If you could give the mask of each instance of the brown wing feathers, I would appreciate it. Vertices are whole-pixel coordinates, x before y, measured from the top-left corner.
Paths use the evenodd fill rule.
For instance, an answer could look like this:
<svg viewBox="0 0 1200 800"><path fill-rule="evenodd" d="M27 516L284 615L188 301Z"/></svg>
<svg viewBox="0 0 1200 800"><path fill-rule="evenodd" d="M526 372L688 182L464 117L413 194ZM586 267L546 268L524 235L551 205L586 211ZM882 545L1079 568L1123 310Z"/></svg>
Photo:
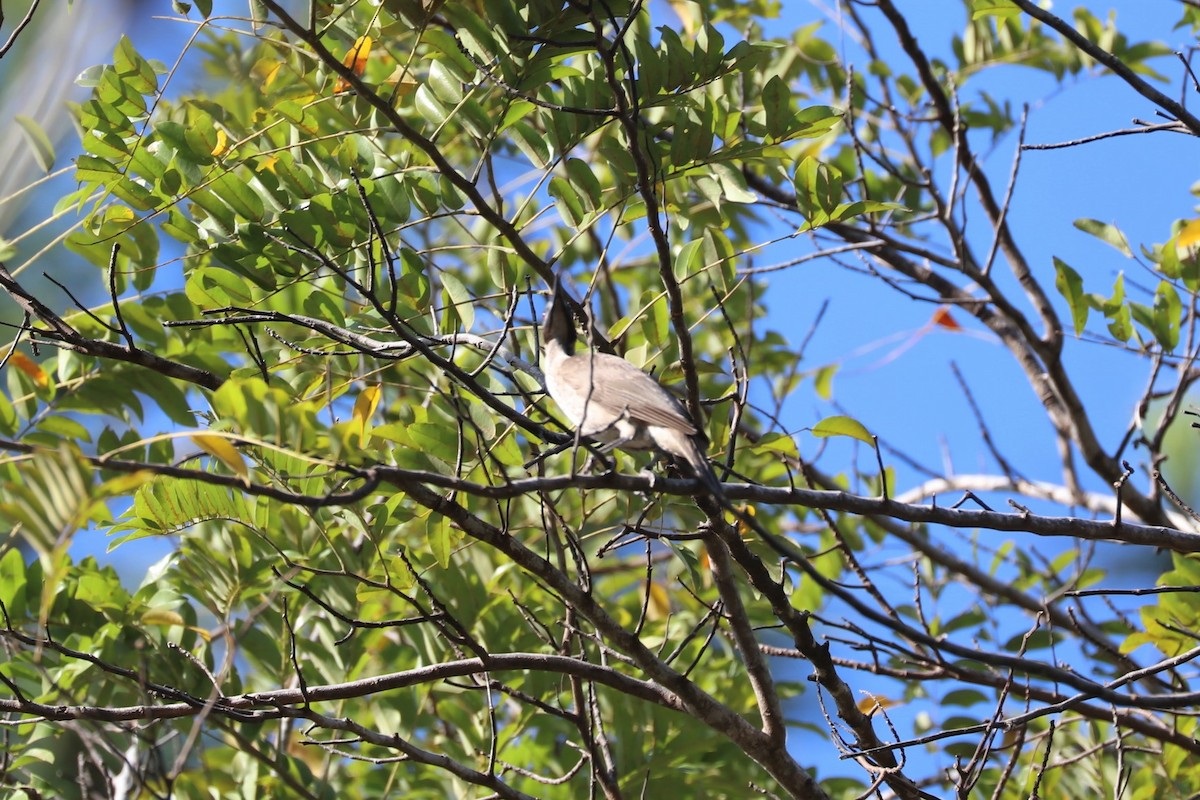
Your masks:
<svg viewBox="0 0 1200 800"><path fill-rule="evenodd" d="M606 354L594 354L590 360L585 353L565 361L563 368L578 386L591 386L590 402L611 410L623 409L631 420L677 430L687 435L697 435L697 429L689 419L678 400L646 373L624 359Z"/></svg>

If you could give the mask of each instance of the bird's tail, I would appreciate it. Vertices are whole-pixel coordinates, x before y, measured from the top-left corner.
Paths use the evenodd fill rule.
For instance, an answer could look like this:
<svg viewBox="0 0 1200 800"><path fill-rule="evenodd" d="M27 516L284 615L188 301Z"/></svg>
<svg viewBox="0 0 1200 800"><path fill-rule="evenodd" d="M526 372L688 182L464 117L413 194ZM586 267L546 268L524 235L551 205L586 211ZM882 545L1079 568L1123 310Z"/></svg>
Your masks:
<svg viewBox="0 0 1200 800"><path fill-rule="evenodd" d="M693 476L700 480L708 492L720 501L725 499L722 484L717 478L707 458L703 445L704 439L695 432L688 434L679 430L660 427L650 427L650 433L656 446L661 450L686 463Z"/></svg>
<svg viewBox="0 0 1200 800"><path fill-rule="evenodd" d="M687 440L690 446L686 448L683 456L695 477L700 480L712 495L719 500L724 499L724 493L722 484L718 479L705 453L694 437Z"/></svg>

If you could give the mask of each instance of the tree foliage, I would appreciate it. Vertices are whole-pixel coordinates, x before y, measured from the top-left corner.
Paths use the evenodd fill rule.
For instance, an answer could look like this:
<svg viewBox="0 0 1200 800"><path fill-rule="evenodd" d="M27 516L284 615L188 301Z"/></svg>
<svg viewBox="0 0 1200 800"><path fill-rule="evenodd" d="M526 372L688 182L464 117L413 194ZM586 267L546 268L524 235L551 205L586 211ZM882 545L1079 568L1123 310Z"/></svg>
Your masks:
<svg viewBox="0 0 1200 800"><path fill-rule="evenodd" d="M0 560L4 786L29 797L744 797L1193 795L1200 790L1195 729L1195 518L1158 472L1196 371L1200 222L1180 221L1164 245L1134 245L1112 224L1082 218L1076 226L1115 247L1139 269L1110 288L1063 259L1031 264L1009 219L1008 165L985 163L982 150L1023 137L1024 117L978 82L990 70L1034 69L1056 82L1109 73L1166 115L1154 133L1200 134L1200 123L1162 82L1184 70L1162 44L1134 42L1085 9L1063 18L1028 0L969 0L963 34L935 59L894 0L840 3L842 26L786 28L776 4L761 2L253 2L254 23L212 15L211 1L175 4L195 28L182 61L205 75L194 87L126 36L106 64L84 72L74 188L53 209L76 220L58 246L34 254L6 245L0 285L13 302L0 405L0 516L12 534ZM1061 458L1058 481L1034 481L985 434L993 474L945 475L886 447L903 420L852 418L837 407L836 365L816 365L766 322L790 303L770 286L775 271L817 262L861 272L894 289L896 304L927 303L936 325L989 337L1037 395ZM537 320L556 274L573 286L590 343L653 370L704 424L727 494L719 499L641 455L601 454L576 441L541 388ZM1068 359L1082 337L1129 349L1149 376L1124 438L1097 428ZM1173 560L1135 605L1115 603L1093 554L1101 541L1126 553L1165 549ZM133 583L73 548L82 537L105 537L118 557L151 537L169 542L170 554ZM798 397L828 412L789 430L781 409ZM28 121L29 138L48 169L53 145ZM59 283L52 291L28 288L39 269ZM1035 546L1046 536L1064 544L1049 557Z"/></svg>

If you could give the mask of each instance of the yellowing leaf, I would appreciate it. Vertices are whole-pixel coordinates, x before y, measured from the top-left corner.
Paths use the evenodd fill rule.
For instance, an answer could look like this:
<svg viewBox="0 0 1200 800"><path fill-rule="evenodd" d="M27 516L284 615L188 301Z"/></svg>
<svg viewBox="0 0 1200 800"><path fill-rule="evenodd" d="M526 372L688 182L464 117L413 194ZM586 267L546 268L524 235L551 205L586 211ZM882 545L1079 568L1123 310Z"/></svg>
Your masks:
<svg viewBox="0 0 1200 800"><path fill-rule="evenodd" d="M650 620L662 620L669 616L671 609L669 592L662 584L653 580L649 585L649 601L647 607L647 615Z"/></svg>
<svg viewBox="0 0 1200 800"><path fill-rule="evenodd" d="M412 77L409 68L403 65L398 65L384 82L385 86L390 88L394 101L414 93L420 85L419 81Z"/></svg>
<svg viewBox="0 0 1200 800"><path fill-rule="evenodd" d="M130 473L119 475L102 483L97 489L96 494L100 497L117 497L127 495L131 495L134 491L155 478L154 470L145 469Z"/></svg>
<svg viewBox="0 0 1200 800"><path fill-rule="evenodd" d="M224 129L220 128L217 128L216 133L217 140L215 145L209 154L217 158L224 153L227 147L227 135Z"/></svg>
<svg viewBox="0 0 1200 800"><path fill-rule="evenodd" d="M285 61L279 60L269 67L263 80L263 88L269 88L276 78Z"/></svg>
<svg viewBox="0 0 1200 800"><path fill-rule="evenodd" d="M1180 257L1189 257L1195 254L1197 249L1200 244L1200 219L1195 219L1189 221L1183 225L1178 234L1176 239L1177 245L1177 250Z"/></svg>
<svg viewBox="0 0 1200 800"><path fill-rule="evenodd" d="M39 364L23 353L19 351L12 353L8 363L15 367L29 377L42 389L49 387L49 378Z"/></svg>
<svg viewBox="0 0 1200 800"><path fill-rule="evenodd" d="M192 631L206 641L211 641L211 635L208 630L195 626L186 625L183 617L175 611L159 608L148 609L142 616L140 621L145 625L157 625L165 627L180 626Z"/></svg>
<svg viewBox="0 0 1200 800"><path fill-rule="evenodd" d="M201 434L196 434L191 436L192 441L203 451L216 458L226 465L245 482L249 484L249 470L242 456L228 439L220 436Z"/></svg>
<svg viewBox="0 0 1200 800"><path fill-rule="evenodd" d="M357 424L361 441L367 437L368 427L368 422L373 415L378 405L381 393L380 385L366 387L356 399L352 414L353 419Z"/></svg>
<svg viewBox="0 0 1200 800"><path fill-rule="evenodd" d="M358 38L347 54L342 64L350 69L356 76L361 77L364 73L367 61L373 42L371 36L365 35ZM334 89L334 94L350 90L350 85L345 79L339 78Z"/></svg>
<svg viewBox="0 0 1200 800"><path fill-rule="evenodd" d="M753 536L753 531L747 518L753 518L757 515L754 507L749 505L745 505L738 508L741 513L737 521L737 530L740 537L747 538Z"/></svg>
<svg viewBox="0 0 1200 800"><path fill-rule="evenodd" d="M876 695L868 695L857 703L858 709L863 713L869 715L873 714L878 710L885 710L900 705L900 701Z"/></svg>
<svg viewBox="0 0 1200 800"><path fill-rule="evenodd" d="M179 613L168 609L158 608L152 608L143 613L141 620L142 623L148 625L155 625L170 626L174 625L181 626L185 626L185 620Z"/></svg>
<svg viewBox="0 0 1200 800"><path fill-rule="evenodd" d="M821 421L811 429L813 435L821 437L840 436L846 436L857 439L873 446L874 441L870 433L861 423L854 419L846 416L832 416Z"/></svg>

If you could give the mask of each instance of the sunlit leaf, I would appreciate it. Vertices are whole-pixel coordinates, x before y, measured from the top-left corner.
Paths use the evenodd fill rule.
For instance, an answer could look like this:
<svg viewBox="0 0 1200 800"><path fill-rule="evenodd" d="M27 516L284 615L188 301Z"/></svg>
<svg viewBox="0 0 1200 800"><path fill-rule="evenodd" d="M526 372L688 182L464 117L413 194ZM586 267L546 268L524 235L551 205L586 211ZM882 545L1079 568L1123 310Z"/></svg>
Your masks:
<svg viewBox="0 0 1200 800"><path fill-rule="evenodd" d="M358 38L350 48L342 62L344 66L351 70L356 77L362 77L373 45L373 38L367 34ZM350 83L343 78L339 78L335 84L334 90L335 94L350 90Z"/></svg>
<svg viewBox="0 0 1200 800"><path fill-rule="evenodd" d="M1126 257L1132 258L1133 254L1126 237L1115 225L1105 223L1092 219L1075 219L1074 226L1078 229L1090 234L1120 251Z"/></svg>
<svg viewBox="0 0 1200 800"><path fill-rule="evenodd" d="M1020 16L1020 8L1010 0L970 0L972 19L978 19L990 16L1001 18L1011 18Z"/></svg>
<svg viewBox="0 0 1200 800"><path fill-rule="evenodd" d="M41 388L47 388L49 385L49 379L47 375L40 365L22 352L20 351L14 351L10 356L7 363L19 370L30 378Z"/></svg>
<svg viewBox="0 0 1200 800"><path fill-rule="evenodd" d="M832 416L824 419L811 428L812 434L819 437L842 436L850 437L874 445L874 440L869 431L861 423L854 419L846 416Z"/></svg>
<svg viewBox="0 0 1200 800"><path fill-rule="evenodd" d="M1056 269L1056 287L1067 302L1071 312L1076 335L1081 334L1086 326L1089 310L1089 305L1083 290L1083 281L1076 271L1063 261L1055 257L1053 261Z"/></svg>
<svg viewBox="0 0 1200 800"><path fill-rule="evenodd" d="M857 704L858 709L865 714L871 715L881 710L886 710L903 705L902 701L880 695L870 694L861 699Z"/></svg>
<svg viewBox="0 0 1200 800"><path fill-rule="evenodd" d="M202 450L222 462L244 481L249 483L249 469L243 457L228 438L207 434L195 434L190 437L194 444Z"/></svg>
<svg viewBox="0 0 1200 800"><path fill-rule="evenodd" d="M353 409L352 416L358 427L359 436L364 442L367 438L370 420L374 414L379 403L382 392L380 385L373 385L364 388L355 401Z"/></svg>

